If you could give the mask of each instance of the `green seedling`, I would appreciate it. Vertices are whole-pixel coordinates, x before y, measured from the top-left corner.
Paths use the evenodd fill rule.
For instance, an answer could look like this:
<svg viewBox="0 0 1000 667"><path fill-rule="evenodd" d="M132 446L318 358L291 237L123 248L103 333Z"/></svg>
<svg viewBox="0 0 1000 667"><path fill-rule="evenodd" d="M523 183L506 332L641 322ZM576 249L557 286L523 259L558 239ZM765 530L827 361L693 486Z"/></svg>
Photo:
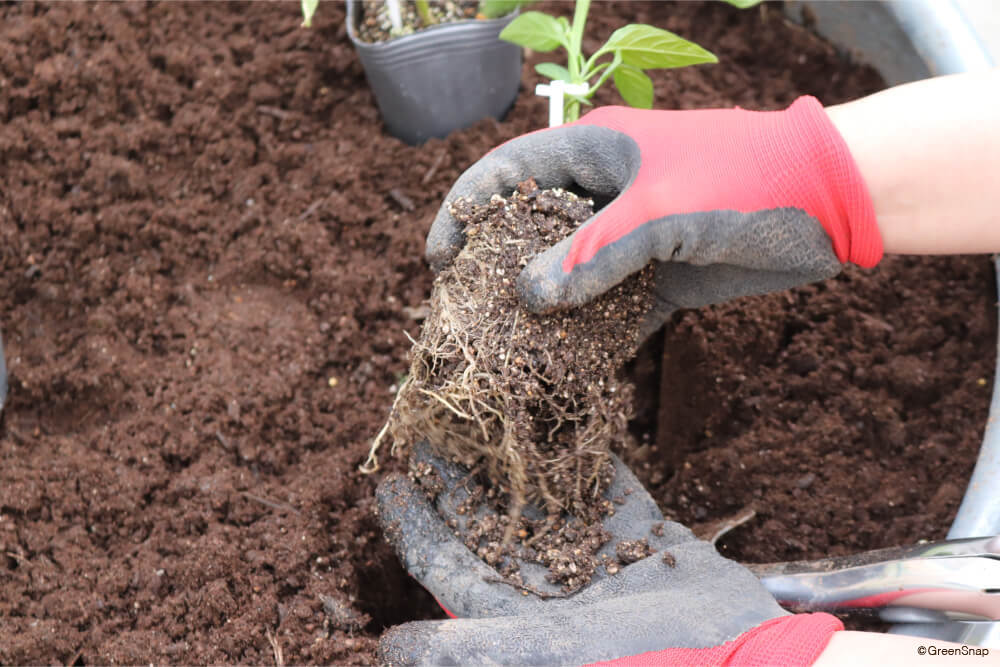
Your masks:
<svg viewBox="0 0 1000 667"><path fill-rule="evenodd" d="M423 25L427 26L435 24L436 22L430 11L430 8L428 0L415 0L415 7Z"/></svg>
<svg viewBox="0 0 1000 667"><path fill-rule="evenodd" d="M499 18L507 15L522 7L532 3L536 0L480 0L478 11L478 16L482 18L491 19Z"/></svg>
<svg viewBox="0 0 1000 667"><path fill-rule="evenodd" d="M716 56L703 48L668 31L645 24L630 24L615 31L604 45L587 58L581 48L590 0L577 0L572 24L564 17L557 18L541 12L529 11L514 19L500 34L501 39L541 52L550 52L562 47L568 53L566 66L553 62L539 63L535 68L538 73L550 79L587 87L585 92L564 97L564 116L566 123L579 119L580 105L588 105L595 92L610 78L626 103L637 108L652 108L654 94L653 83L644 70L682 67L690 65L718 62ZM735 6L743 8L758 4L761 0L725 0Z"/></svg>
<svg viewBox="0 0 1000 667"><path fill-rule="evenodd" d="M312 19L315 13L319 3L319 0L301 0L301 7L303 18L302 27L310 28Z"/></svg>

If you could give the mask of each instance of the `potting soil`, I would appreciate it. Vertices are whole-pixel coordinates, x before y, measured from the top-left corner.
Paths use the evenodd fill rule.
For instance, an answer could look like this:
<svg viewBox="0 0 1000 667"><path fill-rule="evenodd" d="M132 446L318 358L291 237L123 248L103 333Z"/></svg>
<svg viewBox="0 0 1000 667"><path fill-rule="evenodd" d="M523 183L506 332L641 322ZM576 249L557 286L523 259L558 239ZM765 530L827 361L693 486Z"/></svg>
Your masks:
<svg viewBox="0 0 1000 667"><path fill-rule="evenodd" d="M408 338L417 336L432 278L421 256L429 223L455 178L491 147L545 123L546 101L533 96L539 53L525 63L523 91L509 115L413 148L385 135L336 3L321 3L312 30L301 29L298 3L24 4L0 6L0 321L8 354L11 390L0 427L0 663L371 663L378 634L389 625L444 614L405 574L377 531L371 503L377 478L356 473L407 369ZM943 537L972 469L987 411L995 336L992 272L986 258L888 258L874 271L852 269L821 285L678 315L635 362L639 445L627 458L668 514L701 529L751 507L757 515L722 538L722 553L746 561L818 557ZM628 21L659 24L717 53L720 64L653 73L657 108L733 106L780 109L805 92L830 105L876 91L883 82L768 6L741 12L723 3L593 3L585 49L590 52ZM598 105L620 102L609 87L596 96ZM567 4L541 4L540 10L567 14Z"/></svg>
<svg viewBox="0 0 1000 667"><path fill-rule="evenodd" d="M401 26L398 30L393 26L387 3L381 0L365 0L361 4L361 10L357 30L358 37L364 42L382 42L406 35L426 27L418 11L414 2L399 2ZM428 4L428 9L434 25L476 18L478 1L431 0Z"/></svg>

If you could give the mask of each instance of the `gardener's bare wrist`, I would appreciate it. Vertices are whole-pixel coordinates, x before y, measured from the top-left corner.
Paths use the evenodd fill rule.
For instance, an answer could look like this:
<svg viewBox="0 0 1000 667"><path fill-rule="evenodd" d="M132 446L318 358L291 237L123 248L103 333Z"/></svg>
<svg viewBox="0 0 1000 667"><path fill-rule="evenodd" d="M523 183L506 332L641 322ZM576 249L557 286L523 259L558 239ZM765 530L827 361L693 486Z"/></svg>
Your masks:
<svg viewBox="0 0 1000 667"><path fill-rule="evenodd" d="M991 71L938 77L898 86L852 102L826 108L827 114L843 137L860 170L872 198L886 253L927 254L984 253L1000 251L1000 226L995 224L997 207L995 180L1000 168L1000 92L1000 68Z"/></svg>

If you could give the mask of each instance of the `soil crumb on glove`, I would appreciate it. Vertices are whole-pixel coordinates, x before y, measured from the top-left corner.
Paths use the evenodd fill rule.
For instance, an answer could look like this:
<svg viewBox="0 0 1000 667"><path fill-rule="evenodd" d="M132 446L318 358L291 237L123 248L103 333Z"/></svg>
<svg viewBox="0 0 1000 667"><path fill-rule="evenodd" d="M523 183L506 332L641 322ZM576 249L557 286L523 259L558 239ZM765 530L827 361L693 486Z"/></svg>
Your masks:
<svg viewBox="0 0 1000 667"><path fill-rule="evenodd" d="M414 343L410 372L397 397L388 425L395 447L426 438L436 454L466 466L507 499L515 519L526 502L552 515L568 512L588 522L603 514L601 494L611 479L610 447L626 442L634 388L617 375L638 348L641 318L652 308L652 273L649 267L583 307L542 315L531 314L521 307L514 287L518 274L531 259L571 233L593 213L593 202L561 189L540 190L532 179L521 183L508 200L496 194L488 204L478 206L461 199L451 203L453 216L464 226L467 242L455 261L437 276L420 339Z"/></svg>

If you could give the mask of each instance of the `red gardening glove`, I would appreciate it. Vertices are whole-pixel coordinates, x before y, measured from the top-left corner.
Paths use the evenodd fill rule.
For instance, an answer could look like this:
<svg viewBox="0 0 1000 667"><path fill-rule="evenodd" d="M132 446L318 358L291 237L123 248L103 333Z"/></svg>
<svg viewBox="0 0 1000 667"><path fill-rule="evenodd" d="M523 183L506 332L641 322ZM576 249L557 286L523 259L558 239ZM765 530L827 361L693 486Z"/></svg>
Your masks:
<svg viewBox="0 0 1000 667"><path fill-rule="evenodd" d="M463 173L446 200L464 197L483 203L494 193L506 194L520 181L533 176L541 187L578 186L595 195L615 198L575 233L535 259L523 270L517 285L527 306L537 312L586 302L652 261L657 264L657 326L675 308L701 306L744 295L771 292L830 277L849 261L869 268L881 260L882 244L869 194L846 144L816 99L804 96L784 111L756 112L737 108L682 111L651 111L617 107L598 108L576 123L523 136L500 146ZM427 258L438 269L455 255L463 242L462 231L443 205L428 236Z"/></svg>

